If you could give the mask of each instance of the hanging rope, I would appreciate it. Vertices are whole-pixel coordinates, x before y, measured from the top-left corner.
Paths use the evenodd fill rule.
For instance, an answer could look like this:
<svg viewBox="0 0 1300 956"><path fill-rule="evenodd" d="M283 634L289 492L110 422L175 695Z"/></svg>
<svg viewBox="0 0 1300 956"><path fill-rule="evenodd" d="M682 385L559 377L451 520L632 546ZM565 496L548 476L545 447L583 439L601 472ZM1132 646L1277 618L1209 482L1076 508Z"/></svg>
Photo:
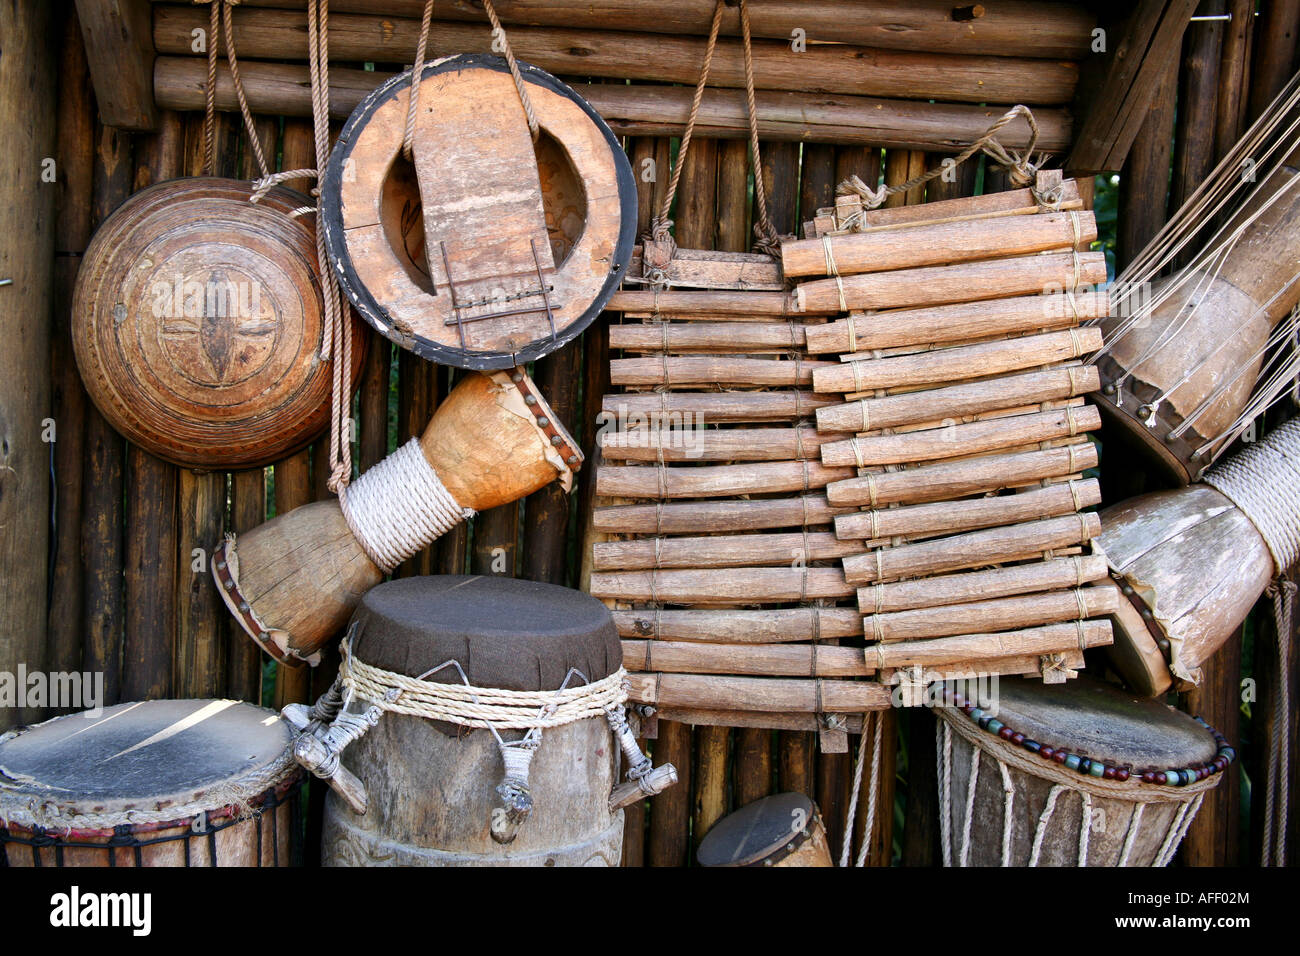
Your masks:
<svg viewBox="0 0 1300 956"><path fill-rule="evenodd" d="M1291 657L1291 643L1296 633L1292 611L1296 597L1297 584L1280 576L1266 591L1272 599L1278 653L1277 692L1275 696L1265 794L1264 829L1262 843L1261 866L1286 866L1286 846L1289 812L1290 697Z"/></svg>
<svg viewBox="0 0 1300 956"><path fill-rule="evenodd" d="M483 0L483 5L492 25L494 38L499 38L503 53L517 89L526 116L532 139L536 142L539 137L539 125L520 70L505 31L495 11L491 0Z"/></svg>
<svg viewBox="0 0 1300 956"><path fill-rule="evenodd" d="M739 7L743 38L743 47L748 119L758 221L754 225L755 249L774 257L780 256L779 236L770 220L766 192L761 165L753 68L751 34L747 0L740 0Z"/></svg>
<svg viewBox="0 0 1300 956"><path fill-rule="evenodd" d="M261 176L266 177L270 172L241 80L235 49L232 14L231 9L240 0L193 0L194 4L209 3L209 27L207 41L207 75L205 83L204 150L204 174L210 176L215 175L215 130L218 51L222 41L222 26L224 22L224 41L232 82L251 149Z"/></svg>
<svg viewBox="0 0 1300 956"><path fill-rule="evenodd" d="M874 729L871 759L871 772L866 803L866 816L863 839L855 863L856 868L864 866L871 844L877 810L880 773L880 760L882 751L883 715L874 713L871 717ZM868 733L864 718L863 732L861 736L850 803L847 814L839 865L846 868L849 864L854 828L866 761Z"/></svg>
<svg viewBox="0 0 1300 956"><path fill-rule="evenodd" d="M413 143L415 122L420 91L423 68L431 22L434 0L426 0L422 18L415 59L411 73L412 77L408 97L408 108L403 143L403 153L408 161L413 161Z"/></svg>
<svg viewBox="0 0 1300 956"><path fill-rule="evenodd" d="M867 209L876 209L892 195L906 192L940 177L948 169L960 165L982 151L1008 171L1010 182L1019 189L1033 184L1042 156L1035 164L1033 155L1039 136L1039 128L1031 111L1025 105L1016 105L996 121L976 140L952 158L952 163L941 164L900 184L882 186L878 189L872 189L855 175L837 185L837 195L858 195ZM1023 118L1030 129L1030 138L1024 152L1008 151L997 139L998 134L1016 118ZM1035 188L1034 192L1035 200L1046 207L1060 202L1060 194L1041 193ZM861 221L850 225L861 228Z"/></svg>

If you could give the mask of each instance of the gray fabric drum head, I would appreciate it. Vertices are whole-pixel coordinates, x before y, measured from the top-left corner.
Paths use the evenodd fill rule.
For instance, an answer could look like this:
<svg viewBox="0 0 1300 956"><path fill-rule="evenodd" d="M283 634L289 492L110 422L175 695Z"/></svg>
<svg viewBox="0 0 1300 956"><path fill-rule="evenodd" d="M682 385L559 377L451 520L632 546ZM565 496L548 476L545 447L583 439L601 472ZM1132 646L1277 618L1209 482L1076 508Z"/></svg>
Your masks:
<svg viewBox="0 0 1300 956"><path fill-rule="evenodd" d="M379 585L366 593L353 617L353 652L361 662L414 677L452 658L459 662L472 686L522 691L559 689L570 668L577 668L590 683L616 672L623 660L616 628L605 605L585 593L545 583L499 577L454 575L405 578ZM449 666L425 679L445 683L460 683L460 675ZM585 683L575 675L569 686Z"/></svg>
<svg viewBox="0 0 1300 956"><path fill-rule="evenodd" d="M788 792L774 795L758 800L723 818L708 833L701 842L697 855L698 862L704 867L736 867L747 866L761 861L804 833L806 827L810 826L816 810L812 800L803 793Z"/></svg>
<svg viewBox="0 0 1300 956"><path fill-rule="evenodd" d="M0 819L16 808L37 805L61 807L67 815L133 810L152 811L216 799L213 810L232 800L256 795L238 792L238 782L251 778L263 779L278 766L290 766L291 728L273 712L248 703L220 700L179 700L126 703L107 708L95 719L77 713L48 721L0 744Z"/></svg>
<svg viewBox="0 0 1300 956"><path fill-rule="evenodd" d="M1113 764L1137 768L1194 766L1214 759L1218 749L1211 733L1189 716L1155 700L1139 697L1112 685L1082 676L1063 685L1046 685L1039 681L1003 677L997 684L997 718L1007 726L1040 743Z"/></svg>

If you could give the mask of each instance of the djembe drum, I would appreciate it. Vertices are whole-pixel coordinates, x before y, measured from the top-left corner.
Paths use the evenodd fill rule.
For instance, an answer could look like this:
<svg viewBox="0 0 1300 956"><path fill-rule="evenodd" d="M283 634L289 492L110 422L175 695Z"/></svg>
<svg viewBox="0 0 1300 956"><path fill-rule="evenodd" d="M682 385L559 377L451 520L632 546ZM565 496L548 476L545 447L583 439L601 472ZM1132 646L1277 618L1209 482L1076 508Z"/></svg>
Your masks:
<svg viewBox="0 0 1300 956"><path fill-rule="evenodd" d="M664 788L676 779L670 764L652 770L627 726L622 706L627 695L618 636L606 607L588 595L547 584L492 577L439 576L396 580L367 592L350 626L338 683L312 708L286 707L286 717L304 730L294 749L300 761L334 788L326 803L323 843L325 865L618 865L622 843L622 805ZM620 750L629 763L629 780L615 788Z"/></svg>
<svg viewBox="0 0 1300 956"><path fill-rule="evenodd" d="M1114 618L1114 644L1108 651L1113 666L1133 689L1147 696L1165 692L1176 680L1188 686L1200 683L1202 666L1231 637L1274 577L1283 573L1300 558L1300 419L1293 419L1219 463L1206 474L1202 484L1137 496L1103 511L1103 533L1098 539L1121 595Z"/></svg>
<svg viewBox="0 0 1300 956"><path fill-rule="evenodd" d="M227 700L161 700L112 706L93 719L88 713L64 716L0 736L0 867L217 866L288 866L297 863L301 848L299 796L304 775L292 758L292 728L269 711L250 704Z"/></svg>
<svg viewBox="0 0 1300 956"><path fill-rule="evenodd" d="M248 635L277 660L293 665L317 663L321 647L341 630L362 595L398 565L475 512L515 501L558 479L567 491L583 453L557 420L531 379L521 369L465 376L437 410L422 434L364 473L339 499L317 502L289 511L235 539L232 535L216 547L211 569L226 605Z"/></svg>
<svg viewBox="0 0 1300 956"><path fill-rule="evenodd" d="M833 863L824 826L816 805L803 793L789 792L772 795L751 803L718 821L701 841L697 854L699 865L707 867L832 867Z"/></svg>
<svg viewBox="0 0 1300 956"><path fill-rule="evenodd" d="M1083 677L1059 687L1013 678L998 681L995 711L953 695L955 705L938 711L940 829L945 866L1165 866L1171 860L1208 790L1213 789L1236 754L1223 737L1202 722L1152 700L1139 698L1104 683Z"/></svg>

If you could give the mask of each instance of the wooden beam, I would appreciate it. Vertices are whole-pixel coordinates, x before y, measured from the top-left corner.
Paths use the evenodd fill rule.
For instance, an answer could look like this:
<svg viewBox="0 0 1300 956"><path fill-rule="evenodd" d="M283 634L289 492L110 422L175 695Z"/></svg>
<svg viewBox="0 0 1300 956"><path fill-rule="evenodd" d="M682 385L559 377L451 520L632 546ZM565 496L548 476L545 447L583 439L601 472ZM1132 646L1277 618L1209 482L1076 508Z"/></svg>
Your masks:
<svg viewBox="0 0 1300 956"><path fill-rule="evenodd" d="M1074 170L1093 172L1120 169L1166 73L1177 67L1183 35L1199 0L1141 0L1125 23L1102 26L1104 47L1085 62L1077 102L1088 107L1066 166Z"/></svg>
<svg viewBox="0 0 1300 956"><path fill-rule="evenodd" d="M152 77L155 54L152 39L150 5L147 0L76 0L76 8L84 39L87 59L96 95L101 122L105 125L133 131L152 131L158 127L159 115L154 102Z"/></svg>

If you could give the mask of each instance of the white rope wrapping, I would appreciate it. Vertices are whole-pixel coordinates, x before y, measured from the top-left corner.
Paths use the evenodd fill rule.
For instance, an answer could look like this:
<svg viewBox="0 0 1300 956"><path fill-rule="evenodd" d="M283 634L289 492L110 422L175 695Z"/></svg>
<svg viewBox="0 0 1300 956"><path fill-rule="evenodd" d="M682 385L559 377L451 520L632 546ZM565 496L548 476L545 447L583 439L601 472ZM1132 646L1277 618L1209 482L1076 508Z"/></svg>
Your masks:
<svg viewBox="0 0 1300 956"><path fill-rule="evenodd" d="M1205 475L1204 481L1230 498L1253 523L1265 541L1274 560L1277 574L1283 573L1300 558L1300 418L1294 418L1277 428L1261 441L1247 445L1240 452L1221 462Z"/></svg>
<svg viewBox="0 0 1300 956"><path fill-rule="evenodd" d="M1138 803L1131 816L1117 867L1127 867L1135 839L1139 831L1141 819L1146 805Z"/></svg>
<svg viewBox="0 0 1300 956"><path fill-rule="evenodd" d="M1002 777L1004 793L1003 827L1001 847L1002 866L1007 867L1013 865L1011 859L1011 848L1015 791L1015 787L1005 763L998 761L998 767Z"/></svg>
<svg viewBox="0 0 1300 956"><path fill-rule="evenodd" d="M427 681L375 667L357 659L345 645L340 673L345 688L357 697L373 702L384 711L473 727L489 725L499 730L551 728L594 717L604 717L610 708L622 705L629 698L625 670L621 668L600 681L556 690L516 691Z"/></svg>
<svg viewBox="0 0 1300 956"><path fill-rule="evenodd" d="M386 573L464 520L474 516L474 511L457 504L425 457L417 438L412 440L365 472L355 483L339 491L339 502L349 527L371 560Z"/></svg>
<svg viewBox="0 0 1300 956"><path fill-rule="evenodd" d="M1065 786L1055 783L1050 790L1045 806L1037 822L1028 867L1033 868L1038 866L1043 841L1060 795L1066 791Z"/></svg>

